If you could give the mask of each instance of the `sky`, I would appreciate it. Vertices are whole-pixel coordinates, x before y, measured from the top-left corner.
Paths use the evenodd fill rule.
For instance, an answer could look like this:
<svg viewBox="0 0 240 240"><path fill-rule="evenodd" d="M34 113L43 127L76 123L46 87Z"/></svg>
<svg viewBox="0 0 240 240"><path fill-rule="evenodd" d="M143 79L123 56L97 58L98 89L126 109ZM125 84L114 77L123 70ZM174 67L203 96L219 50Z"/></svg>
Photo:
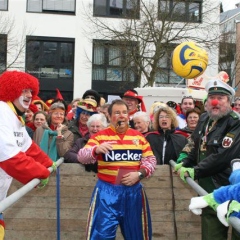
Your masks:
<svg viewBox="0 0 240 240"><path fill-rule="evenodd" d="M230 10L235 8L235 4L240 2L240 0L221 0L223 5L223 10L226 11Z"/></svg>

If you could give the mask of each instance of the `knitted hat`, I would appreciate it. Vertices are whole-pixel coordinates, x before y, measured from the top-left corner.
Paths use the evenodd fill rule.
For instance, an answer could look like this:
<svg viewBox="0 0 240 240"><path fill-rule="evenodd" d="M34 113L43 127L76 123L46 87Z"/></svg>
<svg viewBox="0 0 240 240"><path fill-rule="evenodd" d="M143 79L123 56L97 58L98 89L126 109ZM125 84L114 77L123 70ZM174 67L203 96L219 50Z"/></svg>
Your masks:
<svg viewBox="0 0 240 240"><path fill-rule="evenodd" d="M100 105L100 98L101 98L98 92L92 89L87 90L83 95L82 98L85 99L89 96L93 96L95 101L96 101L98 106Z"/></svg>
<svg viewBox="0 0 240 240"><path fill-rule="evenodd" d="M0 77L0 100L5 102L9 101L13 101L21 96L23 90L26 89L31 89L32 91L32 97L36 96L38 94L39 90L39 83L38 79L31 75L27 73L18 71L5 71Z"/></svg>

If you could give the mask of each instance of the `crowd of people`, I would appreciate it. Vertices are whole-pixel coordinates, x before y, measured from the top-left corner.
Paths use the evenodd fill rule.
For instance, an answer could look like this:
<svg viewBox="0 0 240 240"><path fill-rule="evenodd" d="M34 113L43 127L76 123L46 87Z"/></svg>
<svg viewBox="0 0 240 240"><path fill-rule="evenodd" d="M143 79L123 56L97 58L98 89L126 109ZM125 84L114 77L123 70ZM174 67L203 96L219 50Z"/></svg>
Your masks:
<svg viewBox="0 0 240 240"><path fill-rule="evenodd" d="M218 79L210 80L206 86L207 95L201 107L196 105L192 96L183 96L181 103L169 102L155 102L150 109L146 109L143 97L138 95L137 91L130 89L123 94L121 98L107 104L97 91L90 89L67 105L61 95L50 102L45 102L38 97L39 84L37 79L26 73L15 71L7 71L0 76L0 110L2 112L0 132L2 149L7 149L0 156L0 176L5 182L1 190L0 200L5 199L12 177L25 184L35 177L42 179L41 186L46 186L50 174L46 168L52 166L56 168L54 164L59 157L64 157L65 163L75 163L84 164L86 171L94 171L98 176L98 181L93 192L90 204L87 232L87 239L115 239L117 226L120 225L122 233L125 239L152 239L151 217L146 194L141 184L142 179L150 177L154 172L156 164L160 165L169 164L169 160L175 160L177 164L174 171L185 181L186 176L198 181L199 185L210 193L229 185L229 178L232 170L230 161L240 157L240 151L238 147L240 139L240 98L234 100L235 90L227 84ZM219 221L216 211L212 209L210 204L199 204L207 200L192 199L190 208L194 213L198 214L201 207L202 219L202 239L227 239L228 228ZM229 208L229 214L240 212L240 198L238 194L238 199L225 199L226 201L235 200L234 208ZM233 230L233 239L240 239L239 234ZM30 168L24 168L25 164L30 164ZM0 223L4 221L0 213Z"/></svg>

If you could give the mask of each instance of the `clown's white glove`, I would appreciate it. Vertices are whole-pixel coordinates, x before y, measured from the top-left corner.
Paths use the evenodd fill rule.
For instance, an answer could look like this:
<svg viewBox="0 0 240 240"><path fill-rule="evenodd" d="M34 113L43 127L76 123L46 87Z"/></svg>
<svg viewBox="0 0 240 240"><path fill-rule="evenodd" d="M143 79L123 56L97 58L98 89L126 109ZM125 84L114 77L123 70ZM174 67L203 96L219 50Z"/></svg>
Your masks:
<svg viewBox="0 0 240 240"><path fill-rule="evenodd" d="M217 207L217 216L220 222L227 227L229 226L229 225L226 218L227 217L229 202L231 201L227 201L221 204Z"/></svg>
<svg viewBox="0 0 240 240"><path fill-rule="evenodd" d="M190 204L189 206L189 210L191 211L196 215L201 215L202 213L202 208L204 208L208 206L208 203L205 201L203 196L201 197L195 197L191 198Z"/></svg>

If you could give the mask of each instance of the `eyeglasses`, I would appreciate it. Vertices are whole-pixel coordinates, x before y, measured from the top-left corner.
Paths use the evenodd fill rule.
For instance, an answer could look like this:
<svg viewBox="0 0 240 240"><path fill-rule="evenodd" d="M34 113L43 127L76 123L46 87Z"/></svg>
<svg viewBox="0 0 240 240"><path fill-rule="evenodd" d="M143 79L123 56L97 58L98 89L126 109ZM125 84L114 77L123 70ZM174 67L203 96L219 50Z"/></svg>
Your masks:
<svg viewBox="0 0 240 240"><path fill-rule="evenodd" d="M84 106L88 109L93 109L91 110L95 111L98 109L90 104L84 102L80 102L79 101L78 106Z"/></svg>
<svg viewBox="0 0 240 240"><path fill-rule="evenodd" d="M95 97L90 95L87 96L83 99L91 99L95 100Z"/></svg>
<svg viewBox="0 0 240 240"><path fill-rule="evenodd" d="M169 115L163 116L165 115L159 115L159 119L165 119L163 118L168 119L171 117Z"/></svg>

